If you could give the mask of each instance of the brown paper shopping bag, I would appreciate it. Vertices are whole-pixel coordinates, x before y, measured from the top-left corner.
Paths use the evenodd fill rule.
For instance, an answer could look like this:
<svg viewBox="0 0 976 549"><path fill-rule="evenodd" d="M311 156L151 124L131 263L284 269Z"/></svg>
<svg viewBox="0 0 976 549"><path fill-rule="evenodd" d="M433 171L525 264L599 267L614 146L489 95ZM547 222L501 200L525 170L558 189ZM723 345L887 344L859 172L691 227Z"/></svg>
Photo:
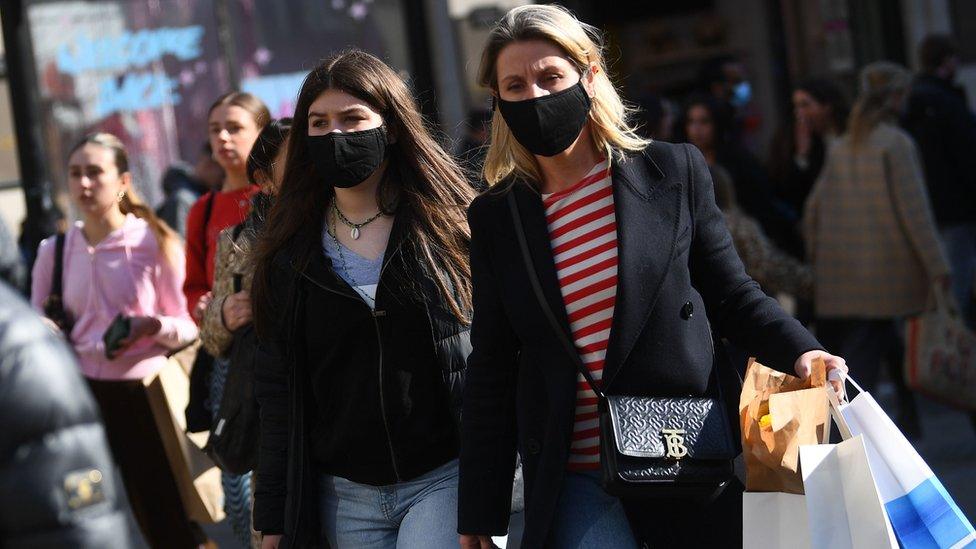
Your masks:
<svg viewBox="0 0 976 549"><path fill-rule="evenodd" d="M189 379L186 372L176 360L170 359L165 367L156 375L146 378L144 382L157 428L161 434L167 456L189 519L201 523L213 523L224 519L223 496L220 471L199 446L205 441L207 433L200 433L201 439L195 440L185 432L184 412L189 396Z"/></svg>
<svg viewBox="0 0 976 549"><path fill-rule="evenodd" d="M817 444L825 440L828 432L828 403L825 388L825 365L822 360L815 361L811 375L805 380L765 367L751 358L748 366L739 405L743 452L746 468L746 490L752 492L780 492L803 494L803 483L799 468L799 446L809 444Z"/></svg>

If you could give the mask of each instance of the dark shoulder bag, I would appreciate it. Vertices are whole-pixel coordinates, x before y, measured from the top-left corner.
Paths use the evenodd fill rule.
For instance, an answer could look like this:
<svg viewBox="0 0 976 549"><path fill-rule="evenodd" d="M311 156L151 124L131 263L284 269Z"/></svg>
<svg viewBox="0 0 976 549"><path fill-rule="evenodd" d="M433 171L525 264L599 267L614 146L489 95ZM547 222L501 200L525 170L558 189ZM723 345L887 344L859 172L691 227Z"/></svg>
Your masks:
<svg viewBox="0 0 976 549"><path fill-rule="evenodd" d="M258 440L260 428L257 402L254 391L254 379L257 338L251 323L235 331L228 358L229 364L223 394L216 417L211 428L205 451L222 470L234 474L244 474L256 468L258 455ZM242 287L242 274L233 274L233 293L241 292ZM237 240L244 228L243 222L233 229L233 241Z"/></svg>
<svg viewBox="0 0 976 549"><path fill-rule="evenodd" d="M56 235L55 246L55 253L50 294L44 301L43 306L44 315L54 323L69 340L74 324L74 317L66 310L63 297L63 280L64 252L66 237L65 233L60 232Z"/></svg>
<svg viewBox="0 0 976 549"><path fill-rule="evenodd" d="M544 295L532 261L514 195L510 191L507 197L517 237L532 288L545 315L567 355L598 397L602 482L604 490L614 496L632 498L673 498L709 500L718 496L733 477L732 461L735 455L732 431L713 364L711 387L718 393L718 397L659 397L606 395L595 381L579 356L577 349L560 326Z"/></svg>

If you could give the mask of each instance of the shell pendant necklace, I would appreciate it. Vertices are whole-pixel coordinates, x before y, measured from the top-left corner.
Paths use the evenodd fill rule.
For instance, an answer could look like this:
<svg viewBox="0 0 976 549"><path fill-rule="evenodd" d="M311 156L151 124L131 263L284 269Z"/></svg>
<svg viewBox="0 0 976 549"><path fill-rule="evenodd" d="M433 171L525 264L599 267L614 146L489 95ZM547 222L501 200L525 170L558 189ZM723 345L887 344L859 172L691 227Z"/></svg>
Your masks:
<svg viewBox="0 0 976 549"><path fill-rule="evenodd" d="M334 199L333 198L332 206L337 218L345 225L350 228L350 235L353 240L358 240L361 233L361 229L374 221L384 214L381 210L371 217L360 223L354 223L347 219L344 215L338 208Z"/></svg>

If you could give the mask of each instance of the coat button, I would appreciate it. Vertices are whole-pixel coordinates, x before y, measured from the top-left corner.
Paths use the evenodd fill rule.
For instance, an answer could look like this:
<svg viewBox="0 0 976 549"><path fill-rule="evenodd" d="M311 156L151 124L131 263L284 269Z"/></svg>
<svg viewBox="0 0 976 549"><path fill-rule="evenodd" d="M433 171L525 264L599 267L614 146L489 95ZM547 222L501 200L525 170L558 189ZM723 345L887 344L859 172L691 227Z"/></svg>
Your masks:
<svg viewBox="0 0 976 549"><path fill-rule="evenodd" d="M690 319L693 315L694 311L694 307L693 303L689 301L682 306L680 314L683 319L686 320Z"/></svg>
<svg viewBox="0 0 976 549"><path fill-rule="evenodd" d="M541 446L538 440L532 438L527 440L526 447L527 451L531 454L539 454L541 450Z"/></svg>

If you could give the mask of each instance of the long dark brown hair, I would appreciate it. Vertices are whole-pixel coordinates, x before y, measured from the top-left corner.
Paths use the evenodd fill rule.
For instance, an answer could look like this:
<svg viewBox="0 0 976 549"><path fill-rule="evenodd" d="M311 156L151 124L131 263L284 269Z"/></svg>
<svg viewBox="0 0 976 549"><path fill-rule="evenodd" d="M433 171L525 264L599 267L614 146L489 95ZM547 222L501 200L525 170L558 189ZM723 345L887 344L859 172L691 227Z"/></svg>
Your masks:
<svg viewBox="0 0 976 549"><path fill-rule="evenodd" d="M470 233L463 216L474 194L461 170L430 134L406 83L380 59L361 51L351 50L334 55L314 68L305 79L297 101L286 151L285 168L278 194L255 250L256 270L252 289L256 329L265 334L275 320L272 286L273 261L277 253L287 248L299 267L305 266L321 245L321 231L333 192L331 188L314 174L312 162L307 151L308 113L311 104L327 89L339 90L364 101L382 115L386 127L396 142L388 146L388 164L378 190L379 207L388 213L405 214L407 238L422 266L436 284L442 301L459 320L468 322L471 305L470 267L468 257Z"/></svg>

